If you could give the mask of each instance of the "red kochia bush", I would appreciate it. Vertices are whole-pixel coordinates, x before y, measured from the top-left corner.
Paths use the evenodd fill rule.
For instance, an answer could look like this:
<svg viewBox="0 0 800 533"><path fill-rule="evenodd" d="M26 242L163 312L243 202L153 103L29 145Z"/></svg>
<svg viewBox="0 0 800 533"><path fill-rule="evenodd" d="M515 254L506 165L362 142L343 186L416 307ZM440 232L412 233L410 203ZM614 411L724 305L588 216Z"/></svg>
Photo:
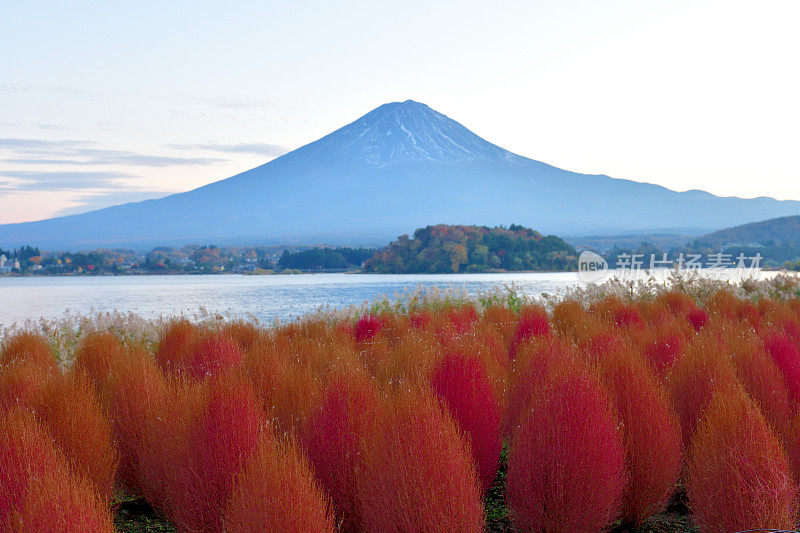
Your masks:
<svg viewBox="0 0 800 533"><path fill-rule="evenodd" d="M657 339L645 346L643 352L650 362L658 375L662 377L666 374L681 354L682 340L676 336L668 336L663 338Z"/></svg>
<svg viewBox="0 0 800 533"><path fill-rule="evenodd" d="M602 531L617 517L626 483L625 456L620 425L609 399L596 379L588 370L573 366L565 369L561 374L550 378L546 386L535 393L513 436L508 463L507 496L513 524L520 531L547 531L551 532Z"/></svg>
<svg viewBox="0 0 800 533"><path fill-rule="evenodd" d="M663 378L683 353L685 341L686 328L673 318L669 314L647 328L636 333L632 340L660 378Z"/></svg>
<svg viewBox="0 0 800 533"><path fill-rule="evenodd" d="M466 304L456 308L453 308L445 313L445 314L457 334L466 334L479 319L477 311L472 304Z"/></svg>
<svg viewBox="0 0 800 533"><path fill-rule="evenodd" d="M695 307L695 301L687 294L675 290L671 291L665 292L657 296L654 301L656 304L667 308L673 315L677 316L682 314Z"/></svg>
<svg viewBox="0 0 800 533"><path fill-rule="evenodd" d="M747 301L740 301L737 316L738 319L741 323L748 324L756 331L760 330L762 323L762 318L761 313L758 308L753 302Z"/></svg>
<svg viewBox="0 0 800 533"><path fill-rule="evenodd" d="M776 332L767 336L764 343L766 349L772 357L773 361L780 370L783 376L787 388L793 401L797 402L800 401L800 353L795 345L789 340L785 334Z"/></svg>
<svg viewBox="0 0 800 533"><path fill-rule="evenodd" d="M782 435L786 453L790 463L794 479L800 481L800 412L795 412L790 418L784 435Z"/></svg>
<svg viewBox="0 0 800 533"><path fill-rule="evenodd" d="M476 358L456 355L448 355L438 364L432 379L432 386L437 396L444 404L462 431L469 437L473 456L477 466L482 490L487 490L493 482L499 463L501 448L500 425L500 412L488 377L482 361Z"/></svg>
<svg viewBox="0 0 800 533"><path fill-rule="evenodd" d="M176 524L192 523L191 519L184 519L186 515L195 516L196 497L191 488L196 486L193 455L196 451L192 447L192 432L197 426L196 421L207 398L208 383L199 384L186 376L180 376L173 380L169 380L157 403L147 406L143 440L137 453L137 476L141 484L141 495L161 514Z"/></svg>
<svg viewBox="0 0 800 533"><path fill-rule="evenodd" d="M549 320L546 310L540 307L530 306L522 309L519 314L519 319L515 328L514 334L514 338L519 341L525 340L534 337L546 336L550 334L550 327Z"/></svg>
<svg viewBox="0 0 800 533"><path fill-rule="evenodd" d="M335 509L344 531L359 531L363 529L357 486L357 474L361 466L361 443L365 429L378 413L378 398L376 392L364 374L343 374L337 377L328 388L324 402L319 410L312 418L303 433L304 444L316 475L332 498Z"/></svg>
<svg viewBox="0 0 800 533"><path fill-rule="evenodd" d="M33 413L23 407L7 408L0 408L0 470L0 530L10 529L12 513L17 510L31 490L29 486L33 475L59 470L66 471L66 465L60 459L51 439L36 422Z"/></svg>
<svg viewBox="0 0 800 533"><path fill-rule="evenodd" d="M185 368L190 375L196 378L202 378L236 366L242 362L242 351L237 341L228 335L216 332L209 332L199 338L193 346L191 354Z"/></svg>
<svg viewBox="0 0 800 533"><path fill-rule="evenodd" d="M623 336L612 333L600 333L589 337L579 345L579 351L582 357L583 362L593 366L599 365L609 358L628 348L628 344Z"/></svg>
<svg viewBox="0 0 800 533"><path fill-rule="evenodd" d="M532 307L521 310L520 317L515 328L509 348L509 356L513 359L515 358L518 345L523 342L531 338L547 336L550 334L550 326L548 317L545 310L537 307Z"/></svg>
<svg viewBox="0 0 800 533"><path fill-rule="evenodd" d="M410 324L412 328L422 330L427 329L431 321L431 315L429 311L425 310L417 311L411 313L409 318Z"/></svg>
<svg viewBox="0 0 800 533"><path fill-rule="evenodd" d="M256 324L251 323L241 320L236 320L227 323L222 327L221 331L225 334L235 339L243 350L249 350L258 341L261 336L262 332Z"/></svg>
<svg viewBox="0 0 800 533"><path fill-rule="evenodd" d="M508 308L501 305L490 305L485 307L482 316L482 322L494 328L501 336L504 340L509 341L511 340L513 333L516 328L517 316Z"/></svg>
<svg viewBox="0 0 800 533"><path fill-rule="evenodd" d="M621 352L606 358L602 366L603 381L613 399L624 428L624 440L629 481L624 497L623 516L626 520L638 525L654 514L662 510L673 492L679 476L682 460L682 445L680 424L662 384L649 369L645 362L629 352Z"/></svg>
<svg viewBox="0 0 800 533"><path fill-rule="evenodd" d="M731 358L735 368L737 377L747 393L758 404L767 420L780 436L785 436L789 429L793 411L792 401L782 373L771 357L764 348L763 344L755 333L733 330L725 332L724 338L726 352Z"/></svg>
<svg viewBox="0 0 800 533"><path fill-rule="evenodd" d="M308 464L291 444L281 441L277 442L270 436L265 435L260 440L254 452L235 479L232 488L232 492L224 517L224 531L233 533L282 531L292 533L316 533L333 532L335 529L327 498L311 473Z"/></svg>
<svg viewBox="0 0 800 533"><path fill-rule="evenodd" d="M101 496L105 498L110 497L116 471L116 455L109 420L98 400L93 386L83 375L65 375L56 369L43 369L34 362L22 360L0 369L0 409L18 406L32 410L41 424L48 430L60 450L65 453L73 470L94 482Z"/></svg>
<svg viewBox="0 0 800 533"><path fill-rule="evenodd" d="M480 489L470 449L459 433L453 420L442 411L437 400L428 391L402 390L390 397L364 437L364 466L359 472L359 486L364 532L402 531L449 532L483 532L484 520Z"/></svg>
<svg viewBox="0 0 800 533"><path fill-rule="evenodd" d="M640 328L644 325L644 321L640 312L632 303L623 301L617 297L612 296L608 296L603 299L592 304L591 310L603 316L606 322L614 325L619 328L630 329Z"/></svg>
<svg viewBox="0 0 800 533"><path fill-rule="evenodd" d="M554 337L537 339L535 342L527 343L521 348L509 379L509 397L503 422L502 435L511 436L528 404L532 395L548 381L552 374L557 372L565 365L574 364L575 357L572 347Z"/></svg>
<svg viewBox="0 0 800 533"><path fill-rule="evenodd" d="M694 329L698 331L705 326L709 319L709 314L705 310L695 307L688 311L686 314L687 319Z"/></svg>
<svg viewBox="0 0 800 533"><path fill-rule="evenodd" d="M29 532L69 532L80 533L87 532L100 533L105 532L112 533L116 531L111 516L102 500L97 497L91 484L81 479L67 478L58 479L52 475L47 475L33 481L30 494L14 517L12 531Z"/></svg>
<svg viewBox="0 0 800 533"><path fill-rule="evenodd" d="M356 341L368 341L374 338L383 326L382 322L379 318L372 315L365 315L357 320L353 329L353 335Z"/></svg>
<svg viewBox="0 0 800 533"><path fill-rule="evenodd" d="M255 449L261 435L265 430L265 416L248 380L242 377L231 375L221 375L211 382L207 400L196 422L189 444L194 464L189 466L195 474L191 486L186 488L187 492L194 495L194 512L190 515L191 523L179 524L190 530L207 531L218 531L222 524L222 517L234 479Z"/></svg>
<svg viewBox="0 0 800 533"><path fill-rule="evenodd" d="M772 432L757 407L741 390L728 389L716 394L707 414L699 425L692 444L689 462L687 489L693 516L703 532L727 532L760 529L794 529L797 511L797 487L792 478L789 464L778 439Z"/></svg>
<svg viewBox="0 0 800 533"><path fill-rule="evenodd" d="M779 321L779 327L789 339L797 345L800 340L800 317L783 316Z"/></svg>
<svg viewBox="0 0 800 533"><path fill-rule="evenodd" d="M15 531L114 532L110 514L95 492L91 482L71 472L66 458L54 444L51 437L36 421L32 412L21 408L0 411L0 426L3 430L0 434L0 531Z"/></svg>
<svg viewBox="0 0 800 533"><path fill-rule="evenodd" d="M639 327L643 325L643 320L639 311L633 305L624 305L615 311L613 318L617 326L625 328L635 327Z"/></svg>

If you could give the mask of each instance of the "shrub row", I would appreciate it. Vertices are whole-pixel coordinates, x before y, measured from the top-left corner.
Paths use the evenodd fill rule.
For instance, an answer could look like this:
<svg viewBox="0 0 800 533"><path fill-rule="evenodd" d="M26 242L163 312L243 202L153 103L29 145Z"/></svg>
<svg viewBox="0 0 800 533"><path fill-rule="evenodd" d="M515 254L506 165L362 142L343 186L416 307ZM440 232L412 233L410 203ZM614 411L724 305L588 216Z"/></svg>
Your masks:
<svg viewBox="0 0 800 533"><path fill-rule="evenodd" d="M568 299L548 310L530 305L515 309L447 303L345 319L316 316L269 330L243 321L205 328L182 320L169 324L155 347L132 344L109 332L85 335L69 368L58 366L46 338L24 333L3 340L0 372L0 531L112 531L110 506L115 489L142 497L182 531L483 531L485 524L483 497L496 480L503 446L508 446L507 502L513 527L521 531L600 531L622 523L637 527L664 510L679 487L685 487L692 518L702 532L796 527L800 470L800 307L796 301L744 301L720 290L699 302L677 291L646 299L605 297L588 306Z"/></svg>

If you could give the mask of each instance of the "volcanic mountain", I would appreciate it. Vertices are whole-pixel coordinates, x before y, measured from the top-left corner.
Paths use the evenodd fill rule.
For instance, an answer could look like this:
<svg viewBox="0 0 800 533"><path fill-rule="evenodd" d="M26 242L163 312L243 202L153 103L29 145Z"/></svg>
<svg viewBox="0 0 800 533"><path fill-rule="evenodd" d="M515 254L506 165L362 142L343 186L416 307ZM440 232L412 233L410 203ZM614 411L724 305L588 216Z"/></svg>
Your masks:
<svg viewBox="0 0 800 533"><path fill-rule="evenodd" d="M656 232L672 229L699 234L720 228L778 216L800 214L800 202L758 198L719 197L697 190L678 192L656 185L570 172L507 151L480 138L459 123L419 102L409 101L384 104L350 124L318 140L253 169L200 188L154 200L126 204L70 216L0 226L0 247L33 244L50 250L116 246L144 247L159 244L211 243L222 244L384 244L400 234L434 223L496 225L515 223L562 235Z"/></svg>

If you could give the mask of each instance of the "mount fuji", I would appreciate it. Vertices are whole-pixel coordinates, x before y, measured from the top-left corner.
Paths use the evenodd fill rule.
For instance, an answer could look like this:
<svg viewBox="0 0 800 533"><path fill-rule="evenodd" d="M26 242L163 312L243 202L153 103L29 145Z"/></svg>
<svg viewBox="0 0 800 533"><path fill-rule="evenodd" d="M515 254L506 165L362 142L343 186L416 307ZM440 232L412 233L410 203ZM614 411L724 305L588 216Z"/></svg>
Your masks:
<svg viewBox="0 0 800 533"><path fill-rule="evenodd" d="M547 234L576 235L611 233L654 233L668 230L700 233L774 217L800 214L800 202L760 198L719 197L697 190L678 192L657 185L570 172L512 153L482 139L457 122L423 104L411 101L384 104L335 132L251 170L196 189L154 200L125 204L85 213L32 222L0 225L0 247L30 244L52 250L97 247L145 247L160 244L212 243L219 244L384 244L399 235L430 224L526 225Z"/></svg>

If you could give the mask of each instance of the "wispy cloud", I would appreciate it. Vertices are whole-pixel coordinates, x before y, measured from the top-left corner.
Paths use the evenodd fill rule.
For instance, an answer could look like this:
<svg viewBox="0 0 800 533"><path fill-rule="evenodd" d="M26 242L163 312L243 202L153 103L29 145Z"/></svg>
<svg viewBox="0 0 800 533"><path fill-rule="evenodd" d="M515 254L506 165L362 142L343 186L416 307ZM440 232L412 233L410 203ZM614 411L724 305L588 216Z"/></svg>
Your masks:
<svg viewBox="0 0 800 533"><path fill-rule="evenodd" d="M162 197L179 191L171 190L153 190L166 183L149 179L150 185L144 185L148 180L148 171L144 168L208 165L227 161L223 157L197 150L193 153L174 152L171 156L110 149L95 141L80 139L47 139L0 137L0 195L22 194L34 197L38 194L55 193L64 198L62 204L69 206L54 214L60 216L104 208L118 204Z"/></svg>
<svg viewBox="0 0 800 533"><path fill-rule="evenodd" d="M89 164L118 164L142 166L156 167L160 167L182 165L192 165L213 164L222 162L226 159L216 158L182 157L162 156L128 153L104 156L98 156L86 162Z"/></svg>
<svg viewBox="0 0 800 533"><path fill-rule="evenodd" d="M162 184L150 179L151 185L137 186L146 181L148 167L173 167L216 164L229 160L222 154L254 154L267 157L280 155L287 151L283 147L265 143L168 145L163 147L163 155L111 149L95 141L83 139L52 139L0 137L0 194L14 194L63 193L64 205L70 205L54 214L61 216L94 210L124 203L159 198L178 191L152 189Z"/></svg>
<svg viewBox="0 0 800 533"><path fill-rule="evenodd" d="M11 178L0 185L0 191L5 192L38 191L53 191L91 189L102 189L120 186L119 180L134 177L124 172L115 172L49 171L41 172L26 170L11 170L9 171L0 171L0 177Z"/></svg>
<svg viewBox="0 0 800 533"><path fill-rule="evenodd" d="M14 138L0 138L0 149L9 149L17 151L36 150L67 150L82 146L97 144L93 141L77 140L54 140L36 139Z"/></svg>
<svg viewBox="0 0 800 533"><path fill-rule="evenodd" d="M5 163L27 165L76 165L85 164L85 163L73 160L63 159L53 159L49 158L45 159L33 158L10 158L1 160Z"/></svg>
<svg viewBox="0 0 800 533"><path fill-rule="evenodd" d="M213 164L226 161L225 159L217 158L185 157L158 156L128 153L114 153L103 156L94 156L88 159L78 160L39 158L15 158L3 159L4 162L13 164L36 165L127 165L136 166L159 167L182 165L190 165Z"/></svg>
<svg viewBox="0 0 800 533"><path fill-rule="evenodd" d="M8 138L0 138L0 149L8 150L18 155L35 156L39 157L15 157L4 159L6 163L33 165L57 164L64 165L120 165L158 167L185 165L195 165L222 163L226 159L206 157L182 157L144 154L126 151L98 148L96 142L83 140L55 140Z"/></svg>
<svg viewBox="0 0 800 533"><path fill-rule="evenodd" d="M286 153L290 150L282 146L274 144L262 143L217 144L210 143L201 144L171 144L167 145L170 149L187 150L209 151L229 153L239 153L252 154L264 156L278 156Z"/></svg>
<svg viewBox="0 0 800 533"><path fill-rule="evenodd" d="M81 213L93 210L100 209L126 203L136 202L163 197L178 191L135 190L125 190L123 191L110 191L94 194L88 194L79 196L76 200L79 204L62 209L54 214L54 216L63 216Z"/></svg>
<svg viewBox="0 0 800 533"><path fill-rule="evenodd" d="M0 194L57 192L65 194L71 205L56 212L51 216L62 216L84 212L130 202L135 202L163 197L180 191L144 189L131 184L131 180L137 177L126 172L112 171L61 171L4 170L0 172Z"/></svg>

